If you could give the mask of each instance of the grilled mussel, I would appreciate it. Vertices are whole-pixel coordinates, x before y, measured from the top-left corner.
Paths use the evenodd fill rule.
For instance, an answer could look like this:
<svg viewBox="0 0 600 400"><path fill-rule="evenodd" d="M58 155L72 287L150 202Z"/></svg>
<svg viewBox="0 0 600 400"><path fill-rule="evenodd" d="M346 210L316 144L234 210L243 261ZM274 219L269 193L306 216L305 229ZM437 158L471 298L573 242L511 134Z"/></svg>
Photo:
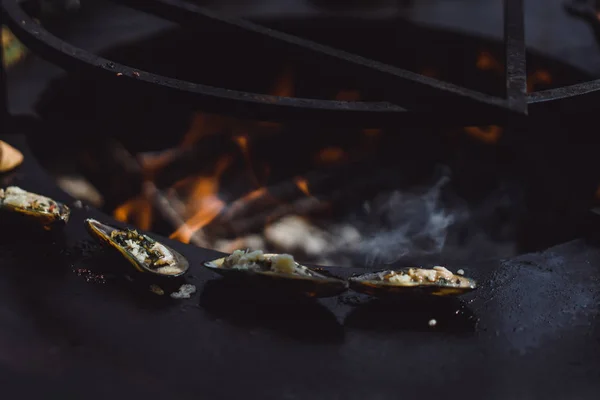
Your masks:
<svg viewBox="0 0 600 400"><path fill-rule="evenodd" d="M101 243L116 250L139 272L152 274L153 276L170 277L179 277L186 273L189 268L189 263L183 256L174 250L160 243L145 235L129 229L123 230L107 225L103 224L96 220L92 219L85 219L85 225L90 234Z"/></svg>
<svg viewBox="0 0 600 400"><path fill-rule="evenodd" d="M65 224L69 221L70 213L69 208L65 205L49 198L38 194L28 192L16 186L11 186L4 189L0 189L0 210L23 216L37 221L45 227L51 227L56 224Z"/></svg>
<svg viewBox="0 0 600 400"><path fill-rule="evenodd" d="M356 291L378 297L391 297L401 295L457 296L476 289L477 285L473 279L454 274L446 268L440 266L436 266L431 269L419 268L407 268L370 273L365 274L349 278L349 284L351 289Z"/></svg>
<svg viewBox="0 0 600 400"><path fill-rule="evenodd" d="M283 294L292 295L298 294L310 297L328 297L336 295L347 290L348 285L346 281L324 275L297 263L292 256L284 254L265 254L261 251L250 251L236 250L230 256L206 262L203 266L225 277L238 279L245 283L249 283L275 290Z"/></svg>

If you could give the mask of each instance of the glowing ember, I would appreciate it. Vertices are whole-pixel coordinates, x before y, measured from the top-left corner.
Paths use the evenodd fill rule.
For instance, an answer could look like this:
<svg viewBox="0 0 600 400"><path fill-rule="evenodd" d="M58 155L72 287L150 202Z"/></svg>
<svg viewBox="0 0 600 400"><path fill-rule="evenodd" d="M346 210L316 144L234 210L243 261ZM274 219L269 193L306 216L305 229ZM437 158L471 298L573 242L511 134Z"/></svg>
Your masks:
<svg viewBox="0 0 600 400"><path fill-rule="evenodd" d="M492 71L503 74L504 72L504 66L498 61L496 59L492 54L486 51L482 51L477 57L476 66L479 70Z"/></svg>
<svg viewBox="0 0 600 400"><path fill-rule="evenodd" d="M301 177L299 177L295 179L295 182L298 188L307 196L311 196L308 186L308 184L307 180Z"/></svg>
<svg viewBox="0 0 600 400"><path fill-rule="evenodd" d="M537 86L541 84L544 85L548 85L552 83L552 77L548 71L544 70L536 70L533 74L529 75L527 79L527 84L528 92L533 92Z"/></svg>
<svg viewBox="0 0 600 400"><path fill-rule="evenodd" d="M248 138L246 135L236 136L232 139L237 143L244 154L246 157L248 154Z"/></svg>

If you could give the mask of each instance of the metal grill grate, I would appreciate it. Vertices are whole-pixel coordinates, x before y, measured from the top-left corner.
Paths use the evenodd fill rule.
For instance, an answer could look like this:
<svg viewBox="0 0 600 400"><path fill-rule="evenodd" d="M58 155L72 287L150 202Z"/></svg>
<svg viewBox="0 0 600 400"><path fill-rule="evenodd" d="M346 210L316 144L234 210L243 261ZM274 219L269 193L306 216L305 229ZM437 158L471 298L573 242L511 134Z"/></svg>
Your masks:
<svg viewBox="0 0 600 400"><path fill-rule="evenodd" d="M531 114L547 111L547 105L558 106L562 109L579 109L600 99L600 80L530 94L526 92L526 48L524 34L523 0L504 0L504 39L506 52L505 69L506 91L503 99L428 77L261 26L244 20L225 18L198 6L179 0L113 0L119 3L184 25L193 24L215 24L221 29L238 31L246 35L254 35L262 41L269 40L316 60L325 59L336 64L337 68L350 68L356 81L374 87L383 88L384 98L379 102L352 102L282 97L225 89L174 79L122 65L70 45L48 32L25 12L20 0L0 0L2 7L2 19L25 45L42 57L66 69L73 69L99 78L121 79L136 85L151 85L163 94L181 96L207 111L248 116L258 119L279 120L313 120L374 126L406 124L432 125L451 125L500 124ZM6 91L3 90L2 110L6 113Z"/></svg>

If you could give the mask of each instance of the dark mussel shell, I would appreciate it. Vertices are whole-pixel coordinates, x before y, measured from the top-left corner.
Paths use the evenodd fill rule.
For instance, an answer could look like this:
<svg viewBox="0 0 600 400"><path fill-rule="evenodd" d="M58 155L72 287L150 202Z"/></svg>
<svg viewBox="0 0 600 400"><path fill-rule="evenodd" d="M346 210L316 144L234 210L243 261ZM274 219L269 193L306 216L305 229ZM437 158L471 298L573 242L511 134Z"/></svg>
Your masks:
<svg viewBox="0 0 600 400"><path fill-rule="evenodd" d="M304 274L290 274L271 271L260 271L240 269L225 268L222 266L226 258L225 257L203 263L205 267L227 278L241 282L245 285L246 283L277 292L282 294L291 296L298 295L313 297L330 297L335 296L347 290L349 284L342 279L326 276L310 269L296 262L295 266L297 270L301 270ZM264 254L267 259L278 255L276 254Z"/></svg>
<svg viewBox="0 0 600 400"><path fill-rule="evenodd" d="M68 222L70 215L70 209L65 205L50 198L37 194L28 192L16 186L11 186L4 189L0 189L0 210L16 215L22 216L40 223L42 226L50 228L57 225L64 225ZM15 199L20 199L20 202L15 202Z"/></svg>
<svg viewBox="0 0 600 400"><path fill-rule="evenodd" d="M460 284L444 280L440 280L433 282L425 281L421 283L400 284L388 281L387 277L392 274L400 272L408 272L409 268L403 268L403 269L374 272L352 277L348 279L350 289L362 293L377 297L391 297L407 295L446 296L456 296L461 295L476 289L477 285L473 279L461 276L455 276L460 282Z"/></svg>
<svg viewBox="0 0 600 400"><path fill-rule="evenodd" d="M102 223L93 219L85 219L85 225L89 233L102 244L119 252L138 272L151 274L157 276L171 278L179 277L185 274L189 268L189 263L183 256L171 248L163 244L156 241L145 235L136 233L148 243L153 244L157 243L170 252L175 261L174 266L179 270L175 272L170 271L169 273L161 272L160 268L153 266L146 262L142 262L135 257L131 252L113 239L111 235L114 231L126 233L126 231Z"/></svg>

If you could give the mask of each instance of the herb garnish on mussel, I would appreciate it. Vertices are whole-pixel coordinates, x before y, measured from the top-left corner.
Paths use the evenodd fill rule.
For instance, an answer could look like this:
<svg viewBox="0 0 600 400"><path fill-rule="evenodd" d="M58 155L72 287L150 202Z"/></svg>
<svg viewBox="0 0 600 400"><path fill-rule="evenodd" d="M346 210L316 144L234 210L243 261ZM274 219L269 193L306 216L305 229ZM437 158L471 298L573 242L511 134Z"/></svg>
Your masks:
<svg viewBox="0 0 600 400"><path fill-rule="evenodd" d="M182 255L169 247L158 242L146 235L138 233L136 230L127 229L121 230L111 226L103 224L96 220L88 218L85 222L86 227L92 236L100 242L118 251L137 271L167 277L177 277L186 273L189 268L189 263Z"/></svg>
<svg viewBox="0 0 600 400"><path fill-rule="evenodd" d="M346 281L321 274L297 263L290 254L265 254L261 251L252 251L236 250L230 256L206 262L203 266L225 277L241 279L247 282L270 287L291 295L300 294L312 297L327 297L336 295L347 290L348 285Z"/></svg>
<svg viewBox="0 0 600 400"><path fill-rule="evenodd" d="M423 295L446 296L460 295L476 289L477 283L472 279L454 274L444 267L436 266L431 269L419 268L407 268L369 273L349 278L350 288L355 291L375 296L383 297L399 295Z"/></svg>
<svg viewBox="0 0 600 400"><path fill-rule="evenodd" d="M65 205L47 197L37 194L28 192L16 186L11 186L4 189L0 189L0 210L6 211L12 213L34 219L44 226L49 227L57 223L64 224L68 222L70 215L70 209Z"/></svg>

